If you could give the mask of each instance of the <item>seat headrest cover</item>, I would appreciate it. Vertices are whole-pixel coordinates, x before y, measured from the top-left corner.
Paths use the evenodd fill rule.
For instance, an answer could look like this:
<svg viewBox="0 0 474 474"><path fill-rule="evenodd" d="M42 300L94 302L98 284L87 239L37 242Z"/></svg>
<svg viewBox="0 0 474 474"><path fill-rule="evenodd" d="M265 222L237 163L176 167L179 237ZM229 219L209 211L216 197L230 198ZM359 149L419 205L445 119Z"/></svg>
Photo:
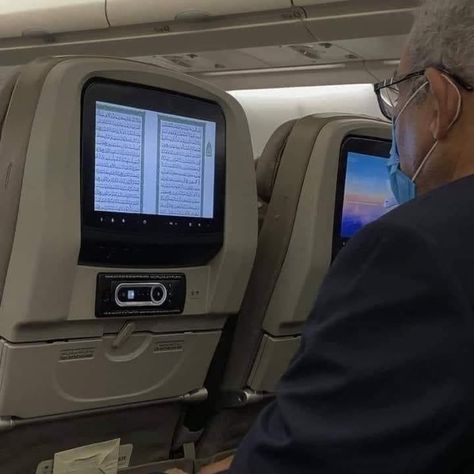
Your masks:
<svg viewBox="0 0 474 474"><path fill-rule="evenodd" d="M269 140L262 154L258 160L256 169L257 177L257 186L259 198L267 203L271 200L274 185L277 175L282 155L285 148L288 137L297 120L292 120L281 125L273 134Z"/></svg>
<svg viewBox="0 0 474 474"><path fill-rule="evenodd" d="M19 75L19 71L11 73L2 81L2 85L0 89L0 141L3 134L3 127L9 106L12 94L16 84ZM0 244L0 303L2 298L4 284L9 257L11 249L6 241L5 237ZM3 231L6 232L6 227L8 227L6 219L3 219ZM7 160L8 157L0 155L0 160ZM0 163L0 171L2 168L2 163ZM10 231L13 232L13 226Z"/></svg>
<svg viewBox="0 0 474 474"><path fill-rule="evenodd" d="M2 82L0 89L0 134L2 129L3 124L10 101L12 93L18 77L20 71L16 71L9 74Z"/></svg>

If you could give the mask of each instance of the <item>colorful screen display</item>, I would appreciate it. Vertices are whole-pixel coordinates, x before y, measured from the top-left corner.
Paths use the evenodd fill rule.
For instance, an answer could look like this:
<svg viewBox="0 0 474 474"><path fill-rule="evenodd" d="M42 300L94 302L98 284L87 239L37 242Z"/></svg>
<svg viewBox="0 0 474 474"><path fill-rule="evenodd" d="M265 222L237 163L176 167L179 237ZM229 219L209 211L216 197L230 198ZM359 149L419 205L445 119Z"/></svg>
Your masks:
<svg viewBox="0 0 474 474"><path fill-rule="evenodd" d="M363 227L379 218L398 205L391 191L387 166L387 158L352 152L348 152L347 159L345 183L341 229L341 237L345 239L350 238Z"/></svg>

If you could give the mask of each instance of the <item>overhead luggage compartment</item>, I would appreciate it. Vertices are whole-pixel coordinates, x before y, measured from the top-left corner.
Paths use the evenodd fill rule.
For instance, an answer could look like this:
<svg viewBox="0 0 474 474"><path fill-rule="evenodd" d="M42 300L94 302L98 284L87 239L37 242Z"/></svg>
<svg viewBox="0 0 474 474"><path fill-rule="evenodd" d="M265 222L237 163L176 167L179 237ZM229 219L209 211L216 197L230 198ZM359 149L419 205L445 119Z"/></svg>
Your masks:
<svg viewBox="0 0 474 474"><path fill-rule="evenodd" d="M202 0L198 2L194 0L137 0L133 1L127 0L107 0L107 15L111 26L119 26L167 21L200 19L210 16L220 16L291 8L291 0L246 0L232 1L216 0Z"/></svg>
<svg viewBox="0 0 474 474"><path fill-rule="evenodd" d="M16 0L0 2L0 38L16 38L24 36L37 37L42 37L57 33L107 28L108 24L105 12L105 0Z"/></svg>

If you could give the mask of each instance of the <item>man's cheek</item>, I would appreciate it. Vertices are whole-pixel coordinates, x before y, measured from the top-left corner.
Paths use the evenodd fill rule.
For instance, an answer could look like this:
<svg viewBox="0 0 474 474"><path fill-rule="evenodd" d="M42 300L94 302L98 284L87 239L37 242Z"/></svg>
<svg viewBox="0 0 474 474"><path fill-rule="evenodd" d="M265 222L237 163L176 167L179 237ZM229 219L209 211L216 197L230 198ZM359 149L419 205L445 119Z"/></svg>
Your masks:
<svg viewBox="0 0 474 474"><path fill-rule="evenodd" d="M400 127L398 131L398 144L401 162L401 170L409 176L413 176L415 172L415 167L417 159L417 154L418 142L416 130L414 129L413 125L407 124L406 121L400 121Z"/></svg>

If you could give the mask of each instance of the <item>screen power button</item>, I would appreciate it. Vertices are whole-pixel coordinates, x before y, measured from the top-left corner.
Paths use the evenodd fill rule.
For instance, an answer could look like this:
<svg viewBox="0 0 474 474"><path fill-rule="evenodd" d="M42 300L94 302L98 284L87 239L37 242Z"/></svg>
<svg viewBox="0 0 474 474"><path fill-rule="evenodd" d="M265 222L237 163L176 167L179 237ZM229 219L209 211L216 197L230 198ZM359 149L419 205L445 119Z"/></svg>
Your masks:
<svg viewBox="0 0 474 474"><path fill-rule="evenodd" d="M168 296L168 292L165 286L161 283L158 283L153 285L151 293L152 303L158 306L159 306L163 305L166 301Z"/></svg>

